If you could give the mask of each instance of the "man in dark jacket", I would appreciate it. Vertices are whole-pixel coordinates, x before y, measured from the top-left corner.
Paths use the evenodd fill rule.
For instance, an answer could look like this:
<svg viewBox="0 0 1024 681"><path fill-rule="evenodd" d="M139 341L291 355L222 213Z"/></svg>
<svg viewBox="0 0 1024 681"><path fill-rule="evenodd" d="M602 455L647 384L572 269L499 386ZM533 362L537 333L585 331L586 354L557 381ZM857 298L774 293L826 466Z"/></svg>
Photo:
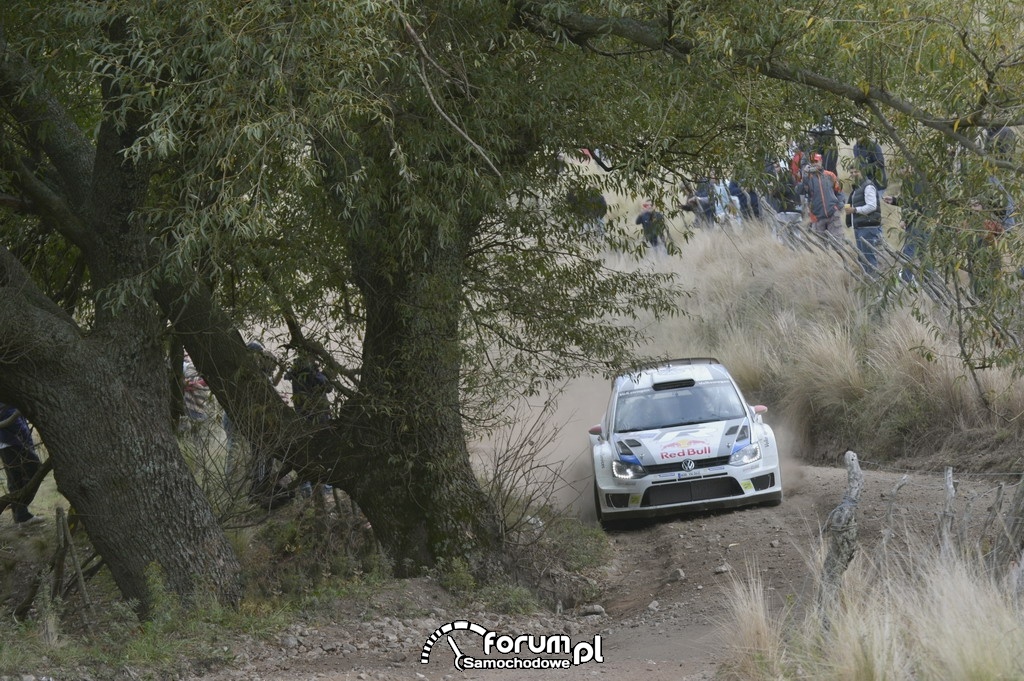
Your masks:
<svg viewBox="0 0 1024 681"><path fill-rule="evenodd" d="M812 127L809 132L812 142L812 151L822 155L823 159L822 164L824 169L836 175L839 155L836 132L830 116L826 115L819 124Z"/></svg>
<svg viewBox="0 0 1024 681"><path fill-rule="evenodd" d="M882 226L880 204L877 187L872 179L865 175L863 165L856 162L850 170L850 175L854 186L849 203L846 207L846 213L850 214L860 258L861 265L867 275L874 276L877 272L878 261L877 254L882 244Z"/></svg>
<svg viewBox="0 0 1024 681"><path fill-rule="evenodd" d="M39 469L41 464L36 452L28 423L18 410L11 406L0 403L0 457L3 461L7 478L9 494L14 494L23 489L32 479ZM41 518L34 517L25 503L11 503L15 523L22 524L42 522Z"/></svg>
<svg viewBox="0 0 1024 681"><path fill-rule="evenodd" d="M653 248L666 247L666 226L665 217L661 212L654 210L653 203L649 199L642 202L642 211L636 219L634 223L642 226L644 238L648 245Z"/></svg>
<svg viewBox="0 0 1024 681"><path fill-rule="evenodd" d="M880 200L888 184L888 179L884 155L881 145L877 141L867 137L862 137L855 142L852 149L855 165L859 167L861 174L869 178L873 181Z"/></svg>

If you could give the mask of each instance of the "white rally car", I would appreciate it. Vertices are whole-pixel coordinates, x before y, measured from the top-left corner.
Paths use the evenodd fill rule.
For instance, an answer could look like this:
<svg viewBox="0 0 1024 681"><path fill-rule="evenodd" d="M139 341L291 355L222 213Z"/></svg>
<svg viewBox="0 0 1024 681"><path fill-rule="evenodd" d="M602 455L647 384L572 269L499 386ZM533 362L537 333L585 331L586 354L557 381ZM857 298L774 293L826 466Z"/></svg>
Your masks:
<svg viewBox="0 0 1024 681"><path fill-rule="evenodd" d="M783 493L775 433L761 418L767 407L748 405L727 369L713 358L676 359L625 373L614 379L611 397L602 422L589 430L593 457L595 508L600 522L768 502L781 503Z"/></svg>

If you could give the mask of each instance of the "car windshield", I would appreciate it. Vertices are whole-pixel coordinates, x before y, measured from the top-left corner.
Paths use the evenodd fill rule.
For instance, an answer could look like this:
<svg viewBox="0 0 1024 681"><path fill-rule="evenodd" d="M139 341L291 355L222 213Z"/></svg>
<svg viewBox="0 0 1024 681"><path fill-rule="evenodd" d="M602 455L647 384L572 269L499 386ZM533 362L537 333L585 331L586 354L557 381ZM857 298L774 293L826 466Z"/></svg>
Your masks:
<svg viewBox="0 0 1024 681"><path fill-rule="evenodd" d="M746 414L743 404L731 381L716 381L702 383L689 387L667 390L646 390L620 394L616 404L614 431L621 433L665 428L740 418Z"/></svg>

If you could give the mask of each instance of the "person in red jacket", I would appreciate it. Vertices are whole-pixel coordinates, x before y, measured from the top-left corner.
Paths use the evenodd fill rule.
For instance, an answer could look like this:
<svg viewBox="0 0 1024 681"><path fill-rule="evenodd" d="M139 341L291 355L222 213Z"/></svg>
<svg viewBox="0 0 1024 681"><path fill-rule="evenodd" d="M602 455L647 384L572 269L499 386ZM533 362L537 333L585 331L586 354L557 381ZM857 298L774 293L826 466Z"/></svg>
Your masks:
<svg viewBox="0 0 1024 681"><path fill-rule="evenodd" d="M804 178L797 191L807 198L813 232L822 235L828 235L840 241L844 240L843 221L845 197L836 192L835 175L826 174L820 163L812 163L805 167Z"/></svg>

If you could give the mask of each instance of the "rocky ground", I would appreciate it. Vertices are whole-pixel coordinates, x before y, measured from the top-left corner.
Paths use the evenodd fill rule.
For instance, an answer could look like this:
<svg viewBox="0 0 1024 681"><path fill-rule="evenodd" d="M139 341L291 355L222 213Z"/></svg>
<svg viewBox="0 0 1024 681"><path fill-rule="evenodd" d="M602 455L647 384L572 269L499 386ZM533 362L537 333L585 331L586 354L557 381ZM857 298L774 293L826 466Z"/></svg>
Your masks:
<svg viewBox="0 0 1024 681"><path fill-rule="evenodd" d="M725 603L725 587L755 571L762 575L775 606L799 608L813 596L813 579L808 565L819 543L819 528L843 495L847 481L845 468L792 467L786 472L787 494L784 504L668 519L611 531L616 557L596 578L601 597L572 610L514 617L457 607L442 589L429 580L404 581L365 600L340 601L334 622L317 624L296 623L269 641L241 638L226 652L233 660L228 667L192 677L198 681L260 681L353 680L382 681L516 678L528 681L594 678L618 675L650 681L694 681L711 678L730 653L729 618ZM468 620L498 634L568 634L574 643L591 642L600 634L604 661L584 663L566 670L457 670L447 636L440 636L425 665L420 656L428 637L445 623ZM865 551L875 544L889 515L898 518L900 529L934 533L945 497L941 476L913 475L894 497L891 493L901 475L868 470L858 515L860 540ZM450 635L463 654L482 657L481 635L458 629ZM981 479L959 482L958 499L983 497L993 483Z"/></svg>

